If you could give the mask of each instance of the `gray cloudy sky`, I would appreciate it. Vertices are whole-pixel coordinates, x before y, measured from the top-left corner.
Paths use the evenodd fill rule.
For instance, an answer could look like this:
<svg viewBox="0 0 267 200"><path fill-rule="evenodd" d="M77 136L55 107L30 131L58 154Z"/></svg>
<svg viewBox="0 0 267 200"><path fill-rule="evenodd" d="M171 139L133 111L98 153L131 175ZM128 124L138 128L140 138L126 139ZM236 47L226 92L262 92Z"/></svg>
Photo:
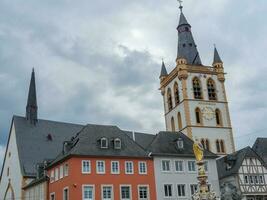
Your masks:
<svg viewBox="0 0 267 200"><path fill-rule="evenodd" d="M0 160L0 166L11 120L13 114L24 115L31 69L35 67L36 72L39 113L40 118L78 123L114 124L125 129L155 133L165 128L163 114L162 98L158 90L159 84L158 78L162 56L165 60L169 71L174 68L177 42L178 4L175 0L100 0L94 1L48 0L44 1L30 0L0 0ZM184 0L184 12L192 26L193 32L203 63L208 65L212 63L213 46L215 42L224 62L227 75L226 85L235 137L238 148L252 144L257 136L267 137L266 109L267 105L267 67L265 62L267 42L266 38L267 34L266 18L267 4L265 0L252 1L248 0L204 0L200 1L192 0Z"/></svg>

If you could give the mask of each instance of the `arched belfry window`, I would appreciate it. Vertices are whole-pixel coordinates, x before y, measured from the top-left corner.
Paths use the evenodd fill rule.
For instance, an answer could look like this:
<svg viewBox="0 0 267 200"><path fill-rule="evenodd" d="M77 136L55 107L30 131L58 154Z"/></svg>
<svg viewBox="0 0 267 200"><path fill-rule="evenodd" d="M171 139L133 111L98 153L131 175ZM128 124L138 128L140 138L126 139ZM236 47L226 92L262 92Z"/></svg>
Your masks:
<svg viewBox="0 0 267 200"><path fill-rule="evenodd" d="M171 89L169 88L167 92L167 100L169 112L173 107L172 100Z"/></svg>
<svg viewBox="0 0 267 200"><path fill-rule="evenodd" d="M208 96L210 101L211 100L217 100L216 88L214 80L213 81L210 77L207 82Z"/></svg>
<svg viewBox="0 0 267 200"><path fill-rule="evenodd" d="M175 105L178 105L180 103L179 90L177 82L175 82L174 87L174 93L175 101Z"/></svg>
<svg viewBox="0 0 267 200"><path fill-rule="evenodd" d="M177 115L178 123L178 129L181 130L182 128L182 120L180 112L179 111Z"/></svg>
<svg viewBox="0 0 267 200"><path fill-rule="evenodd" d="M221 152L224 153L225 153L225 145L224 140L221 140L220 142Z"/></svg>
<svg viewBox="0 0 267 200"><path fill-rule="evenodd" d="M201 143L204 149L209 150L210 150L210 146L209 141L210 140L202 138L201 141Z"/></svg>
<svg viewBox="0 0 267 200"><path fill-rule="evenodd" d="M171 119L171 128L174 133L175 130L175 124L173 116Z"/></svg>
<svg viewBox="0 0 267 200"><path fill-rule="evenodd" d="M194 98L197 99L202 99L202 90L200 81L196 76L193 80L193 86Z"/></svg>
<svg viewBox="0 0 267 200"><path fill-rule="evenodd" d="M209 150L210 150L210 143L208 139L207 138L205 142L206 146L206 149Z"/></svg>
<svg viewBox="0 0 267 200"><path fill-rule="evenodd" d="M216 121L216 125L221 126L222 126L222 120L221 111L218 109L215 110Z"/></svg>
<svg viewBox="0 0 267 200"><path fill-rule="evenodd" d="M217 153L220 153L221 151L220 147L220 143L219 140L216 140L216 147Z"/></svg>
<svg viewBox="0 0 267 200"><path fill-rule="evenodd" d="M225 153L225 144L224 140L216 140L216 147L217 153Z"/></svg>
<svg viewBox="0 0 267 200"><path fill-rule="evenodd" d="M202 124L202 117L201 110L197 107L195 110L196 123L198 124Z"/></svg>

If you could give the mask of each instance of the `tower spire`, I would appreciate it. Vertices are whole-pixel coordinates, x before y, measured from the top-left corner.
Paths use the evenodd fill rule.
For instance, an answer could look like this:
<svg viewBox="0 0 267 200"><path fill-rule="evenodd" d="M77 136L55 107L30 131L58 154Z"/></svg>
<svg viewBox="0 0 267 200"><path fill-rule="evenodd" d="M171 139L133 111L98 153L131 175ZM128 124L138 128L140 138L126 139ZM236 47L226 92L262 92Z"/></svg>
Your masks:
<svg viewBox="0 0 267 200"><path fill-rule="evenodd" d="M160 76L159 78L162 78L168 75L165 65L163 58L162 60L162 64Z"/></svg>
<svg viewBox="0 0 267 200"><path fill-rule="evenodd" d="M218 63L222 63L222 61L217 50L216 45L214 45L214 55L213 64Z"/></svg>
<svg viewBox="0 0 267 200"><path fill-rule="evenodd" d="M30 84L29 88L27 104L26 109L26 118L30 123L35 125L36 124L38 120L37 113L38 108L37 105L36 88L35 80L35 76L34 67L32 70Z"/></svg>
<svg viewBox="0 0 267 200"><path fill-rule="evenodd" d="M184 14L183 15L183 10L182 1L180 0L177 1L180 3L179 9L180 7L180 16L179 23L177 28L178 34L178 42L177 59L180 58L184 58L186 59L188 64L193 65L202 65L202 63L197 49L197 45L195 43L191 30L191 26L188 22Z"/></svg>

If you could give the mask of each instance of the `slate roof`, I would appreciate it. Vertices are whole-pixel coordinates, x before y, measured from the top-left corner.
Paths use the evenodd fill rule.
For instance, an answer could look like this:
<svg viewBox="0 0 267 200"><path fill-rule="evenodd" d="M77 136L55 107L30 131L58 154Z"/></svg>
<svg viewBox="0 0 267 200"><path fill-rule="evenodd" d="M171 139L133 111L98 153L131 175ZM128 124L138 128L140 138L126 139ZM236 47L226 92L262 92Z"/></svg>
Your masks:
<svg viewBox="0 0 267 200"><path fill-rule="evenodd" d="M218 63L222 63L222 61L220 57L216 47L214 49L214 55L213 64Z"/></svg>
<svg viewBox="0 0 267 200"><path fill-rule="evenodd" d="M253 149L262 159L265 163L266 167L267 165L267 138L257 138L252 148L253 148Z"/></svg>
<svg viewBox="0 0 267 200"><path fill-rule="evenodd" d="M39 119L36 125L31 124L25 117L14 116L13 121L15 128L16 136L16 140L18 149L19 159L23 176L36 176L36 171L35 164L41 163L46 160L54 159L62 150L63 141L68 140L85 126L82 125L44 120ZM50 134L52 140L48 140L48 134Z"/></svg>
<svg viewBox="0 0 267 200"><path fill-rule="evenodd" d="M154 156L170 156L189 157L194 157L193 146L194 142L189 138L187 136L180 132L159 132L154 138L150 145L148 147L148 151L152 152L151 155ZM204 155L205 158L217 158L217 155L209 151L205 150ZM184 148L180 150L177 148L176 141L181 137L184 143Z"/></svg>
<svg viewBox="0 0 267 200"><path fill-rule="evenodd" d="M148 147L156 136L156 135L149 134L137 132L132 132L126 131L125 133L132 139L141 146L145 149Z"/></svg>
<svg viewBox="0 0 267 200"><path fill-rule="evenodd" d="M162 65L161 69L160 78L164 76L167 76L168 75L165 65L164 61L162 61Z"/></svg>
<svg viewBox="0 0 267 200"><path fill-rule="evenodd" d="M57 163L57 162L61 161L70 156L89 156L110 157L148 157L148 153L138 144L134 141L128 136L129 132L128 131L124 131L115 126L111 126L99 125L87 124L72 140L74 144L68 152L62 153L51 163L50 167ZM104 149L100 147L100 138L107 138L109 142L108 148ZM121 149L113 149L113 141L118 137L121 141Z"/></svg>
<svg viewBox="0 0 267 200"><path fill-rule="evenodd" d="M223 178L237 174L239 169L242 164L243 160L247 157L248 158L258 158L261 162L262 160L259 156L252 148L248 146L240 150L228 155L221 158L217 160L217 166L218 174L220 179ZM232 167L230 169L226 166L229 165Z"/></svg>

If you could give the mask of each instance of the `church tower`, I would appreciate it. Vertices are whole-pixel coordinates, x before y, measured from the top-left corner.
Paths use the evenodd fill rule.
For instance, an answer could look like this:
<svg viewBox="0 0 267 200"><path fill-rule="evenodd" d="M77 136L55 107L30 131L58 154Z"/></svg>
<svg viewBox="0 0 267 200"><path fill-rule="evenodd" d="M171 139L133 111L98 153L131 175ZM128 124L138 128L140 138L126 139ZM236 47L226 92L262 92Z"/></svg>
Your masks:
<svg viewBox="0 0 267 200"><path fill-rule="evenodd" d="M163 61L160 77L160 89L163 96L165 115L166 131L181 131L192 139L198 139L202 143L204 147L219 155L228 154L235 151L232 129L226 93L224 84L225 80L223 63L215 46L214 57L212 66L206 66L202 64L198 50L191 31L191 26L183 13L182 6L180 6L180 20L177 28L178 34L178 45L176 62L176 66L169 74Z"/></svg>

